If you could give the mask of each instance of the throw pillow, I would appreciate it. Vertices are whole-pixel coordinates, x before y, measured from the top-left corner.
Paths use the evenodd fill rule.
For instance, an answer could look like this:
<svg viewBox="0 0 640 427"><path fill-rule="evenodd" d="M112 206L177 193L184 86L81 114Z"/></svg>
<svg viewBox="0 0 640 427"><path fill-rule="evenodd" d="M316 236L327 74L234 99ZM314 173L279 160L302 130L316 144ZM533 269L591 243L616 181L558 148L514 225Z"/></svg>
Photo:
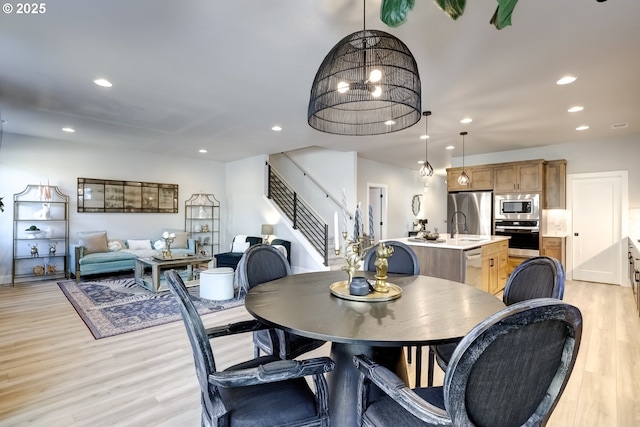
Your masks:
<svg viewBox="0 0 640 427"><path fill-rule="evenodd" d="M188 248L188 233L185 231L167 230L163 230L169 233L174 233L175 237L173 243L171 244L171 248L174 249Z"/></svg>
<svg viewBox="0 0 640 427"><path fill-rule="evenodd" d="M109 240L108 243L108 250L114 252L123 249L123 245L122 245L121 241L117 240Z"/></svg>
<svg viewBox="0 0 640 427"><path fill-rule="evenodd" d="M102 231L98 232L82 232L78 233L79 244L84 246L84 254L98 253L103 252L107 252L109 251L107 238L106 231Z"/></svg>
<svg viewBox="0 0 640 427"><path fill-rule="evenodd" d="M238 241L238 239L233 240L233 244L231 252L244 252L249 248L250 244L249 242L243 241Z"/></svg>
<svg viewBox="0 0 640 427"><path fill-rule="evenodd" d="M146 240L127 240L127 243L128 249L133 250L141 250L152 249L150 240L144 239Z"/></svg>

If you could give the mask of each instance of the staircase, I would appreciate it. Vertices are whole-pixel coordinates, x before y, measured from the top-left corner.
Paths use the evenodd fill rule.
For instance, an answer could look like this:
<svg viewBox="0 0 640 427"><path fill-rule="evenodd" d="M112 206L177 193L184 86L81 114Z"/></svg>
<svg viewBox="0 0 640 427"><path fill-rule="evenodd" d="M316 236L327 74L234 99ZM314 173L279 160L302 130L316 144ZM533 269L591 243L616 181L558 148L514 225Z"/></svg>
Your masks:
<svg viewBox="0 0 640 427"><path fill-rule="evenodd" d="M293 228L300 232L323 259L323 264L333 270L339 270L343 264L342 258L335 255L335 251L329 248L329 225L321 217L300 195L296 193L281 175L267 162L268 175L267 196L281 211L292 223Z"/></svg>

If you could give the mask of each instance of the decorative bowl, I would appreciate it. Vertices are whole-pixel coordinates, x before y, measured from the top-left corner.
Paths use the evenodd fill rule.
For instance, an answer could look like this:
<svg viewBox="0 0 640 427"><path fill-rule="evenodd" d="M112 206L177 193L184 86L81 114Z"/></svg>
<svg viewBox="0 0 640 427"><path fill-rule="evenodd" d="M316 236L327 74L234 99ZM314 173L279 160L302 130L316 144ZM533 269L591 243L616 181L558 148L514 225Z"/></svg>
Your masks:
<svg viewBox="0 0 640 427"><path fill-rule="evenodd" d="M437 233L425 233L424 238L427 240L436 240L438 239L440 235Z"/></svg>

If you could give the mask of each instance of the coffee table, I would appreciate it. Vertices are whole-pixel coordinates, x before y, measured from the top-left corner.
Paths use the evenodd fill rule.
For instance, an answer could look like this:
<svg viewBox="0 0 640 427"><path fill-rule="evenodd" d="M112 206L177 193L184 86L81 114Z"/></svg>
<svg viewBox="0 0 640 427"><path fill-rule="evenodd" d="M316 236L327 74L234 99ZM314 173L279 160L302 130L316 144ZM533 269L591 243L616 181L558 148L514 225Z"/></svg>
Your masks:
<svg viewBox="0 0 640 427"><path fill-rule="evenodd" d="M136 259L135 268L135 280L137 284L144 287L153 292L163 291L169 289L164 280L163 271L173 269L184 269L186 272L185 286L195 286L199 284L199 280L194 276L194 267L200 264L205 264L213 260L213 257L195 256L184 256L179 258L165 259L160 259L152 257Z"/></svg>

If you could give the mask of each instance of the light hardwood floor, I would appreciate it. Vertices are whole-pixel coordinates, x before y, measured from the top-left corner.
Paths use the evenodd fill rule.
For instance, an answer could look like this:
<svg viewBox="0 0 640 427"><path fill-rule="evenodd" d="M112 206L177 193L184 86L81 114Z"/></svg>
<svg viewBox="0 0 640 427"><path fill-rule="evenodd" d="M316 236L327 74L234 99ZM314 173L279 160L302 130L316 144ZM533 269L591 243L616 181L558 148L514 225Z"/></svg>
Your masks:
<svg viewBox="0 0 640 427"><path fill-rule="evenodd" d="M53 281L12 287L0 286L0 426L198 426L200 410L199 393L189 344L181 322L174 323L96 341ZM584 318L584 331L578 360L567 388L548 426L640 426L640 320L629 288L591 283L567 282L564 300L581 308ZM219 368L224 368L237 360L250 358L253 354L250 333L235 337L218 339L213 342ZM243 306L203 317L206 325L224 324L250 318ZM307 356L329 354L327 345ZM442 373L437 369L436 382L442 382ZM340 427L339 421L334 419L333 426Z"/></svg>

